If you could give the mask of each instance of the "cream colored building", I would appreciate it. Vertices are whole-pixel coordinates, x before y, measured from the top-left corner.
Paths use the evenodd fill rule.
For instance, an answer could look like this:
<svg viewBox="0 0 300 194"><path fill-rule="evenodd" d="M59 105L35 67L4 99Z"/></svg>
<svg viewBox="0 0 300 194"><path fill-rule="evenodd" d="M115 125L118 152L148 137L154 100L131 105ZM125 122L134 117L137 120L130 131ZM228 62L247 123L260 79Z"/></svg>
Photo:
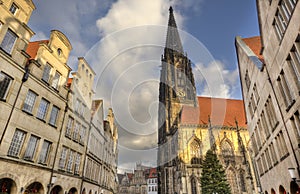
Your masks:
<svg viewBox="0 0 300 194"><path fill-rule="evenodd" d="M253 154L259 177L262 192L273 194L278 193L282 194L286 193L295 194L299 189L297 180L299 180L299 161L300 119L299 115L300 101L299 95L300 83L300 43L299 45L300 37L299 31L300 27L300 3L296 0L256 0L258 13L260 32L260 36L247 38L236 37L236 48L241 79L245 107L250 135L253 146ZM289 169L295 173L295 182L289 173Z"/></svg>
<svg viewBox="0 0 300 194"><path fill-rule="evenodd" d="M92 89L95 73L83 57L78 57L78 71L72 73L73 79L69 78L71 69L67 64L72 45L66 36L58 30L52 30L49 39L32 42L28 42L35 33L26 25L35 7L31 0L20 0L10 1L0 1L0 115L0 193L80 193L84 191L91 193L115 193L115 184L117 157L117 129L114 123L112 110L110 110L106 121L101 117L94 119L93 99L94 93ZM103 161L100 165L106 170L96 172L98 177L105 177L105 183L97 183L97 190L85 184L88 165L87 158ZM95 130L95 126L104 137L104 146L99 148L102 153L94 155L90 151L91 146L99 146L90 143L90 132ZM94 180L89 181L95 184Z"/></svg>

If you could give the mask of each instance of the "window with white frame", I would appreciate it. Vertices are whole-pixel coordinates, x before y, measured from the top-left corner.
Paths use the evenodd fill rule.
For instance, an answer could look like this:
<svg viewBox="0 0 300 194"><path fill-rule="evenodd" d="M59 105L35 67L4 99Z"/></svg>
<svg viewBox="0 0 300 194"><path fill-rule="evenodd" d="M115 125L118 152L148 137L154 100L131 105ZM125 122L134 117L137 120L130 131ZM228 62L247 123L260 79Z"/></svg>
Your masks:
<svg viewBox="0 0 300 194"><path fill-rule="evenodd" d="M66 134L64 134L68 137L71 137L72 133L72 131L74 120L71 116L70 118L69 116L68 121L66 128Z"/></svg>
<svg viewBox="0 0 300 194"><path fill-rule="evenodd" d="M2 41L0 46L3 50L9 54L13 53L12 52L12 50L18 37L17 36L12 30L8 29Z"/></svg>
<svg viewBox="0 0 300 194"><path fill-rule="evenodd" d="M73 138L74 140L78 140L78 137L80 129L80 123L79 122L75 122L74 130L73 134Z"/></svg>
<svg viewBox="0 0 300 194"><path fill-rule="evenodd" d="M81 128L80 135L80 143L84 143L86 130L86 127L82 126Z"/></svg>
<svg viewBox="0 0 300 194"><path fill-rule="evenodd" d="M19 156L20 151L22 147L26 133L23 131L16 129L16 130L14 134L8 151L8 155L11 156L15 156L15 157Z"/></svg>
<svg viewBox="0 0 300 194"><path fill-rule="evenodd" d="M16 14L19 8L18 7L15 3L14 4L13 2L11 6L9 10L14 16Z"/></svg>
<svg viewBox="0 0 300 194"><path fill-rule="evenodd" d="M74 109L75 107L75 112L79 113L80 105L81 103L79 99L76 99L75 105Z"/></svg>
<svg viewBox="0 0 300 194"><path fill-rule="evenodd" d="M44 120L46 116L47 111L49 106L49 102L43 98L42 98L40 102L39 109L38 108L37 118Z"/></svg>
<svg viewBox="0 0 300 194"><path fill-rule="evenodd" d="M35 136L31 135L33 136L30 136L29 143L28 141L27 148L24 155L24 159L28 160L32 160L34 156L38 142L39 138Z"/></svg>
<svg viewBox="0 0 300 194"><path fill-rule="evenodd" d="M60 169L64 169L65 168L65 164L67 156L68 149L65 147L63 147L62 150L59 162L59 167Z"/></svg>
<svg viewBox="0 0 300 194"><path fill-rule="evenodd" d="M282 39L284 31L283 33L283 31L279 26L278 21L275 19L274 18L273 24L277 37L279 41Z"/></svg>
<svg viewBox="0 0 300 194"><path fill-rule="evenodd" d="M81 155L82 154L78 153L76 154L75 165L75 174L79 174L80 167Z"/></svg>
<svg viewBox="0 0 300 194"><path fill-rule="evenodd" d="M42 77L42 80L48 83L49 81L50 76L51 68L50 64L46 63L44 69Z"/></svg>
<svg viewBox="0 0 300 194"><path fill-rule="evenodd" d="M23 110L29 113L33 113L32 112L35 102L37 95L37 94L30 90L29 90L26 96L26 98L24 102Z"/></svg>
<svg viewBox="0 0 300 194"><path fill-rule="evenodd" d="M73 168L74 153L76 153L72 150L70 150L70 151L67 163L66 169L69 173L70 172L74 169Z"/></svg>
<svg viewBox="0 0 300 194"><path fill-rule="evenodd" d="M38 162L44 164L47 162L49 153L50 151L51 146L51 142L50 142L46 140L44 140L40 154Z"/></svg>
<svg viewBox="0 0 300 194"><path fill-rule="evenodd" d="M58 115L60 109L56 106L53 106L52 109L50 116L49 124L53 125L54 127L56 124L56 123Z"/></svg>
<svg viewBox="0 0 300 194"><path fill-rule="evenodd" d="M5 100L7 96L8 91L12 81L12 78L6 74L2 72L0 72L0 99Z"/></svg>
<svg viewBox="0 0 300 194"><path fill-rule="evenodd" d="M52 81L52 87L56 89L58 89L60 77L61 77L60 73L56 71Z"/></svg>
<svg viewBox="0 0 300 194"><path fill-rule="evenodd" d="M289 64L288 66L292 73L295 78L296 84L299 90L300 88L300 45L299 40L300 42L300 35L297 39L296 43L292 48L289 56L287 60Z"/></svg>

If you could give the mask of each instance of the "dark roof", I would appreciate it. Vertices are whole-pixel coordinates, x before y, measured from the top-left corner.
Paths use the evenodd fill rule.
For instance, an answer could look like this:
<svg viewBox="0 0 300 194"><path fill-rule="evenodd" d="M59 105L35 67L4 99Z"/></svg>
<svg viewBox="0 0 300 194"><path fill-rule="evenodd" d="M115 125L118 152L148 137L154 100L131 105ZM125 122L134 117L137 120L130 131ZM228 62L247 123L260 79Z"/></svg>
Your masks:
<svg viewBox="0 0 300 194"><path fill-rule="evenodd" d="M169 17L167 33L166 42L166 48L176 51L183 54L183 49L179 34L176 23L175 18L173 13L173 9L174 8L170 7L169 12Z"/></svg>
<svg viewBox="0 0 300 194"><path fill-rule="evenodd" d="M181 118L181 124L196 124L205 125L209 124L209 117L212 125L232 127L236 127L235 120L236 120L239 126L245 128L247 127L245 114L244 105L242 100L206 97L198 97L198 103L199 107L183 106Z"/></svg>

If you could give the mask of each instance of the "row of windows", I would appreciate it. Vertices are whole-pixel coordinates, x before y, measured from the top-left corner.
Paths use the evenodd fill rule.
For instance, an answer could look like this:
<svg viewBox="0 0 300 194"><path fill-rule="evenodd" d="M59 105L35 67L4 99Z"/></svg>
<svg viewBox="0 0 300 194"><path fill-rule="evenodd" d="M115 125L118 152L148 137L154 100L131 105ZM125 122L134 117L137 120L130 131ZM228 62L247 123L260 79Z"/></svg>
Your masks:
<svg viewBox="0 0 300 194"><path fill-rule="evenodd" d="M23 107L23 111L32 114L35 103L38 95L36 93L31 90L29 90L26 96ZM47 116L48 111L50 104L50 102L44 98L42 97L39 105L36 117L41 120L45 121ZM53 105L52 108L50 115L49 122L50 125L55 126L56 126L56 123L58 115L60 110L57 106Z"/></svg>
<svg viewBox="0 0 300 194"><path fill-rule="evenodd" d="M47 83L50 84L51 81L51 86L51 87L57 90L58 88L61 75L58 71L55 71L54 75L52 79L52 81L50 78L51 72L53 68L52 67L49 63L46 63L44 67L43 75L42 76L42 80Z"/></svg>
<svg viewBox="0 0 300 194"><path fill-rule="evenodd" d="M156 183L157 183L157 179L149 179L148 182L149 184Z"/></svg>
<svg viewBox="0 0 300 194"><path fill-rule="evenodd" d="M148 189L149 192L157 191L157 186L149 186Z"/></svg>
<svg viewBox="0 0 300 194"><path fill-rule="evenodd" d="M17 157L23 156L23 159L35 162L36 160L36 154L38 157L37 162L40 163L45 164L47 163L50 150L52 143L46 140L41 141L40 137L34 135L30 135L29 139L26 144L27 144L27 146L24 154L22 153L21 153L23 145L24 145L27 133L21 130L17 129L16 130L11 141L11 143L8 152L8 156ZM39 148L39 146L41 142L43 142L41 148Z"/></svg>
<svg viewBox="0 0 300 194"><path fill-rule="evenodd" d="M77 121L76 121L71 117L69 116L66 128L66 131L65 136L69 137L70 138L79 143L84 144L85 140L85 136L87 129L86 127L82 125Z"/></svg>
<svg viewBox="0 0 300 194"><path fill-rule="evenodd" d="M278 83L278 87L285 104L286 108L287 112L295 102L295 98L298 93L294 93L291 91L299 91L300 89L300 45L299 41L300 39L300 35L299 35L294 45L293 45L287 58L285 64L287 68L282 70L280 74L277 79ZM286 77L290 74L289 78ZM293 87L295 87L295 90L293 90Z"/></svg>
<svg viewBox="0 0 300 194"><path fill-rule="evenodd" d="M80 167L82 155L71 149L64 146L63 145L59 163L59 167L61 170L65 170L68 172L73 173L78 175L80 171Z"/></svg>
<svg viewBox="0 0 300 194"><path fill-rule="evenodd" d="M297 0L281 0L279 3L275 16L273 23L274 28L278 38L280 40L282 39L285 32L288 24L290 20L292 14L297 2Z"/></svg>
<svg viewBox="0 0 300 194"><path fill-rule="evenodd" d="M110 182L109 177L109 171L103 166L99 163L89 158L87 161L85 169L85 174L84 176L90 180L93 180L91 181L101 184L99 185L103 185L107 186L111 184L108 183Z"/></svg>
<svg viewBox="0 0 300 194"><path fill-rule="evenodd" d="M257 162L259 172L260 176L261 176L278 163L278 156L282 161L288 154L288 150L287 148L285 139L282 131L280 131L275 138L264 151L258 159Z"/></svg>
<svg viewBox="0 0 300 194"><path fill-rule="evenodd" d="M84 116L86 109L86 105L83 103L78 99L76 99L75 105L74 109L75 107L75 112L82 116Z"/></svg>

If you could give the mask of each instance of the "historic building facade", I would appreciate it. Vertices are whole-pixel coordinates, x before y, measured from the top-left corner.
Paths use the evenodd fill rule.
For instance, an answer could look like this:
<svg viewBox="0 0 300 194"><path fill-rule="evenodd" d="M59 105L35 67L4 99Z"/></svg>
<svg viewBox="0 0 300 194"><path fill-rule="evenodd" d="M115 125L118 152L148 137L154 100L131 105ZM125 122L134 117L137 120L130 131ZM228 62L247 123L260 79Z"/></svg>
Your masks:
<svg viewBox="0 0 300 194"><path fill-rule="evenodd" d="M158 155L158 193L163 194L172 194L176 193L197 194L201 193L200 176L201 178L201 164L208 149L214 148L226 172L228 182L230 185L233 194L248 193L255 193L256 187L254 172L249 154L249 135L247 129L245 114L242 100L225 99L205 97L197 97L192 69L191 62L184 53L175 20L172 7L171 6L169 18L166 45L162 59L162 65L160 83L159 104Z"/></svg>
<svg viewBox="0 0 300 194"><path fill-rule="evenodd" d="M295 194L299 189L298 183L295 181L299 179L299 161L300 119L299 115L300 99L299 97L300 81L300 35L299 31L300 27L300 6L298 0L276 0L264 1L256 0L260 31L260 36L247 38L236 37L236 50L237 54L243 94L248 126L253 147L253 155L259 178L261 187L264 193L288 193ZM295 173L293 177L289 174L289 170Z"/></svg>
<svg viewBox="0 0 300 194"><path fill-rule="evenodd" d="M83 192L96 194L107 193L116 193L117 135L117 129L114 123L113 113L111 108L105 121L97 112L103 112L103 106L92 106L101 100L93 100L94 93L92 89L95 74L83 57L78 58L78 70L72 74L73 78L69 79L71 69L67 64L72 45L66 36L58 30L52 30L49 39L33 42L29 42L34 32L26 25L35 6L31 0L10 0L5 2L0 1L0 105L0 193L79 193ZM96 176L107 180L99 182L88 177L89 159L97 161L102 170L96 171ZM90 140L91 133L100 134L104 137L99 148L98 142ZM97 154L90 150L94 147L98 146ZM85 182L92 183L86 186Z"/></svg>
<svg viewBox="0 0 300 194"><path fill-rule="evenodd" d="M131 193L140 194L157 194L157 189L158 191L157 184L157 169L155 168L148 167L144 166L139 163L138 163L133 173L130 173L118 174L119 180L119 185L118 194L133 194Z"/></svg>

